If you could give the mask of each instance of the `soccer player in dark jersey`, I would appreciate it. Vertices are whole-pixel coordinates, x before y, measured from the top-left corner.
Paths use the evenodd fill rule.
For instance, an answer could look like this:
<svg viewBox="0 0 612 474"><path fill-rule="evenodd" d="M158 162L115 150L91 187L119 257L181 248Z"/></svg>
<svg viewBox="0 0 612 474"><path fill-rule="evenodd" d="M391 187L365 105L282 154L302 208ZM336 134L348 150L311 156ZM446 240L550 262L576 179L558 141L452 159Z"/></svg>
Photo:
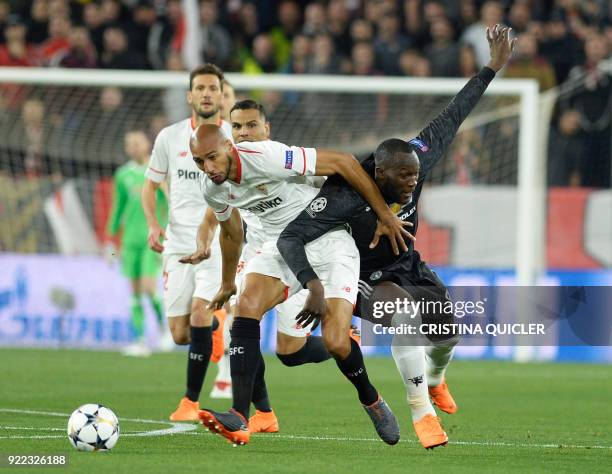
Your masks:
<svg viewBox="0 0 612 474"><path fill-rule="evenodd" d="M374 287L386 288L387 294L408 295L415 299L445 302L449 296L444 284L421 258L414 246L413 240L418 228L417 205L425 179L433 166L442 158L461 124L476 105L494 76L507 62L514 46L514 40L509 39L510 29L498 25L486 31L492 59L453 99L440 115L411 140L391 139L383 141L373 154L361 164L375 181L386 201L413 234L406 242L408 249L397 255L388 239L379 239L379 231L376 217L364 199L338 175L330 177L310 204L280 235L277 244L281 254L302 285L311 291L298 320L305 324L323 317L325 310L323 289L306 255L305 245L341 225L349 226L360 253L360 299L368 298ZM448 439L429 400L429 395L440 409L448 413L454 413L458 410L445 382L445 371L451 359L457 338L449 336L432 339L423 356L423 346L393 345L392 353L404 381L416 433L425 449L447 444ZM437 314L421 314L422 320L439 321ZM367 320L372 314L357 314Z"/></svg>

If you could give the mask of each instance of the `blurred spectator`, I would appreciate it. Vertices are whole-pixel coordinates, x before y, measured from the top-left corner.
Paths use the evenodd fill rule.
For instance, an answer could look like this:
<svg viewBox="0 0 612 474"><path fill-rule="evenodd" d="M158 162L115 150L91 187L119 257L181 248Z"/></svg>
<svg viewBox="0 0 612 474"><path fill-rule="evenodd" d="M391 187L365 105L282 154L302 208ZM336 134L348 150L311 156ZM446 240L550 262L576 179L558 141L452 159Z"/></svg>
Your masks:
<svg viewBox="0 0 612 474"><path fill-rule="evenodd" d="M246 2L241 6L239 13L238 23L232 30L232 34L241 47L245 49L242 55L248 55L252 49L255 38L260 33L260 28L257 14L257 10L254 4L250 2Z"/></svg>
<svg viewBox="0 0 612 474"><path fill-rule="evenodd" d="M163 92L162 101L165 115L170 123L174 123L184 119L190 115L190 107L186 100L186 87L180 84L173 87L169 87ZM172 50L168 55L166 65L166 70L180 72L185 71L185 67L180 53Z"/></svg>
<svg viewBox="0 0 612 474"><path fill-rule="evenodd" d="M0 66L33 66L36 55L33 47L26 43L26 29L24 25L18 22L18 20L15 16L14 18L9 18L4 31L5 44L0 45Z"/></svg>
<svg viewBox="0 0 612 474"><path fill-rule="evenodd" d="M464 30L469 26L477 22L478 20L478 12L475 0L460 0L459 15L458 24L460 32Z"/></svg>
<svg viewBox="0 0 612 474"><path fill-rule="evenodd" d="M205 0L200 4L201 36L201 63L209 62L216 64L224 70L229 61L232 50L232 43L230 35L225 28L218 23L219 12L216 0Z"/></svg>
<svg viewBox="0 0 612 474"><path fill-rule="evenodd" d="M340 58L336 53L334 41L330 35L324 33L316 36L312 43L312 55L310 61L307 62L307 67L306 72L313 74L337 74L341 72L342 68L342 63Z"/></svg>
<svg viewBox="0 0 612 474"><path fill-rule="evenodd" d="M130 49L138 53L139 55L146 56L150 33L153 25L156 20L156 13L152 5L149 0L138 0L133 10L129 28L124 29L128 37Z"/></svg>
<svg viewBox="0 0 612 474"><path fill-rule="evenodd" d="M454 40L454 32L453 27L449 20L445 18L438 18L431 23L430 32L432 43L424 49L425 54L431 63L432 75L434 76L451 77L459 75L459 69L460 47Z"/></svg>
<svg viewBox="0 0 612 474"><path fill-rule="evenodd" d="M105 30L104 37L104 49L101 58L101 63L102 67L110 69L147 69L148 65L144 56L130 49L127 36L121 29L114 27L110 27Z"/></svg>
<svg viewBox="0 0 612 474"><path fill-rule="evenodd" d="M530 6L527 0L516 0L510 9L508 16L508 26L512 27L515 34L518 34L526 32L529 26L531 19L531 11Z"/></svg>
<svg viewBox="0 0 612 474"><path fill-rule="evenodd" d="M72 26L69 18L64 16L60 16L58 17L51 17L49 23L49 37L39 46L39 54L40 60L44 65L57 64L57 58L66 54L70 48L70 44L69 37Z"/></svg>
<svg viewBox="0 0 612 474"><path fill-rule="evenodd" d="M308 63L311 57L311 51L312 47L310 38L303 34L298 34L293 39L291 55L287 64L283 69L283 72L294 74L303 74L307 73L308 67Z"/></svg>
<svg viewBox="0 0 612 474"><path fill-rule="evenodd" d="M415 48L405 49L400 55L399 60L399 65L402 75L409 76L415 76L415 66L422 56L419 51Z"/></svg>
<svg viewBox="0 0 612 474"><path fill-rule="evenodd" d="M570 30L560 14L554 14L544 28L545 32L545 39L540 49L541 53L551 62L555 70L556 79L560 83L565 81L571 68L582 61L583 55L582 46L580 42Z"/></svg>
<svg viewBox="0 0 612 474"><path fill-rule="evenodd" d="M569 76L569 82L575 81L580 85L580 89L575 91L560 103L560 107L564 114L568 111L574 111L579 114L580 136L583 145L580 165L580 185L592 187L610 187L611 171L612 115L612 75L603 71L598 65L605 59L609 57L609 52L605 38L601 35L594 35L586 41L584 50L586 58L585 63L572 69Z"/></svg>
<svg viewBox="0 0 612 474"><path fill-rule="evenodd" d="M114 27L127 29L126 13L123 9L122 5L119 0L102 0L100 4L100 14L105 27Z"/></svg>
<svg viewBox="0 0 612 474"><path fill-rule="evenodd" d="M4 31L11 11L9 3L6 1L0 1L0 45L4 44L5 40L4 35Z"/></svg>
<svg viewBox="0 0 612 474"><path fill-rule="evenodd" d="M556 124L550 128L547 169L547 177L549 186L581 186L580 160L584 152L581 140L579 136L580 128L580 114L574 110L570 110L563 113Z"/></svg>
<svg viewBox="0 0 612 474"><path fill-rule="evenodd" d="M184 39L184 30L183 13L181 4L181 0L169 0L165 5L165 9L161 11L151 29L148 45L148 51L147 55L149 62L154 69L164 69L171 54L178 53L182 50L182 43Z"/></svg>
<svg viewBox="0 0 612 474"><path fill-rule="evenodd" d="M380 72L376 69L375 58L376 60L374 47L370 43L364 42L354 44L351 56L352 60L352 71L354 75L367 76L376 75Z"/></svg>
<svg viewBox="0 0 612 474"><path fill-rule="evenodd" d="M494 0L488 0L482 6L480 12L480 20L467 28L462 35L461 40L464 44L468 44L473 47L476 56L478 67L486 65L490 58L489 47L485 32L486 28L503 22L504 12L502 4L498 1Z"/></svg>
<svg viewBox="0 0 612 474"><path fill-rule="evenodd" d="M48 37L48 28L49 14L47 0L34 0L31 5L30 10L30 15L27 24L28 34L27 39L29 43L38 44L42 43Z"/></svg>
<svg viewBox="0 0 612 474"><path fill-rule="evenodd" d="M545 91L555 86L556 82L554 71L552 65L544 58L538 55L538 47L537 42L533 34L525 32L519 35L517 41L514 54L508 65L505 67L504 77L509 78L532 78L537 80L539 85L540 91Z"/></svg>
<svg viewBox="0 0 612 474"><path fill-rule="evenodd" d="M47 0L49 20L50 19L61 17L71 18L71 9L68 0Z"/></svg>
<svg viewBox="0 0 612 474"><path fill-rule="evenodd" d="M400 71L399 68L399 56L401 52L410 46L410 42L405 36L400 33L400 25L398 16L388 14L381 18L378 23L378 34L374 42L377 64L378 69L387 75L398 75Z"/></svg>
<svg viewBox="0 0 612 474"><path fill-rule="evenodd" d="M337 54L341 56L348 56L351 52L352 42L351 42L349 22L350 20L350 13L347 7L347 0L330 0L327 9L327 31L332 36Z"/></svg>
<svg viewBox="0 0 612 474"><path fill-rule="evenodd" d="M97 54L95 48L92 43L87 28L80 26L72 29L69 39L70 45L70 50L56 56L52 65L58 65L62 67L75 68L93 68L97 67Z"/></svg>
<svg viewBox="0 0 612 474"><path fill-rule="evenodd" d="M312 36L327 32L327 15L324 7L320 2L315 2L307 5L305 9L305 20L302 32L307 35Z"/></svg>
<svg viewBox="0 0 612 474"><path fill-rule="evenodd" d="M423 56L419 56L414 65L414 69L413 69L415 77L431 77L432 73L432 70L430 62L427 58Z"/></svg>
<svg viewBox="0 0 612 474"><path fill-rule="evenodd" d="M103 16L102 15L100 6L96 2L91 2L84 5L82 13L82 21L89 31L91 40L98 54L101 54L103 50L104 32L105 28Z"/></svg>
<svg viewBox="0 0 612 474"><path fill-rule="evenodd" d="M478 73L479 69L477 62L475 53L473 48L469 45L465 45L461 47L459 55L459 76L467 78L472 77Z"/></svg>
<svg viewBox="0 0 612 474"><path fill-rule="evenodd" d="M269 35L265 34L261 34L256 36L253 42L253 48L252 55L250 55L244 60L242 72L249 74L256 74L277 72L277 68L274 57L274 46Z"/></svg>
<svg viewBox="0 0 612 474"><path fill-rule="evenodd" d="M42 159L44 151L44 139L45 127L44 123L45 113L45 109L42 101L35 99L30 99L23 103L21 118L21 126L17 133L23 133L22 142L27 144L23 161L25 174L32 176L37 175L42 171Z"/></svg>
<svg viewBox="0 0 612 474"><path fill-rule="evenodd" d="M353 44L360 42L372 42L374 39L374 30L373 26L369 21L362 19L355 19L351 24L351 28L350 32L351 40Z"/></svg>
<svg viewBox="0 0 612 474"><path fill-rule="evenodd" d="M288 61L291 54L292 46L292 42L296 35L300 32L301 22L301 15L300 8L296 1L292 0L282 0L278 7L278 18L279 24L271 29L270 34L271 39L274 46L275 54L275 60L277 65L285 65Z"/></svg>

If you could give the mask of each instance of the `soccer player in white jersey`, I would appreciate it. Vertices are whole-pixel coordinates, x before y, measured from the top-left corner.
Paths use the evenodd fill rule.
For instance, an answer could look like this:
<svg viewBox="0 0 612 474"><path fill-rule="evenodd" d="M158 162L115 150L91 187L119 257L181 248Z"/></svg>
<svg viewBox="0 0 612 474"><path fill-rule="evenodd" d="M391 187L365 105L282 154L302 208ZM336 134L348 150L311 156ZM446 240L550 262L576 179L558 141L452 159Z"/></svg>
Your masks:
<svg viewBox="0 0 612 474"><path fill-rule="evenodd" d="M403 236L409 234L388 207L374 183L351 155L333 151L289 146L269 140L233 146L216 125L200 125L191 136L190 145L194 161L206 175L201 182L205 198L221 223L221 243L223 267L221 288L211 303L211 307L220 307L236 292L235 277L242 237L241 218L235 208L249 210L259 217L267 237L261 251L252 259L247 267L244 288L239 296L231 334L230 351L233 397L233 409L222 414L211 410L201 410L199 415L204 425L237 444L247 444L250 436L247 421L256 373L263 359L259 345L260 332L259 321L267 311L301 289L300 284L286 265L275 246L278 235L306 206L318 191L311 186L289 182L289 178L300 176L325 176L339 174L365 197L381 221L381 228L397 250L397 245L406 248ZM324 306L311 309L322 317L324 343L334 357L340 370L357 389L359 399L370 417L380 437L390 445L399 441L399 427L393 413L370 382L359 346L350 344L349 328L357 292L359 256L353 240L343 227L310 244L308 254L316 262L316 273L322 277L308 288L311 295L325 293Z"/></svg>
<svg viewBox="0 0 612 474"><path fill-rule="evenodd" d="M193 70L190 74L190 81L187 99L192 108L192 117L164 128L157 136L148 169L142 195L143 205L149 229L148 242L151 249L164 254L164 303L171 333L176 344L184 345L189 344L187 367L187 390L177 409L169 416L172 421L188 421L197 419L200 393L212 351L213 312L207 307L218 288L221 280L220 268L221 264L218 238L214 239L210 258L196 266L180 263L181 257L195 251L197 230L207 208L198 184L202 174L194 164L189 147L189 140L193 131L198 125L206 123L216 124L227 139L231 141L231 126L221 119L221 109L223 72L214 64L206 64ZM155 191L164 180L168 182L170 214L166 233L160 226L155 215Z"/></svg>

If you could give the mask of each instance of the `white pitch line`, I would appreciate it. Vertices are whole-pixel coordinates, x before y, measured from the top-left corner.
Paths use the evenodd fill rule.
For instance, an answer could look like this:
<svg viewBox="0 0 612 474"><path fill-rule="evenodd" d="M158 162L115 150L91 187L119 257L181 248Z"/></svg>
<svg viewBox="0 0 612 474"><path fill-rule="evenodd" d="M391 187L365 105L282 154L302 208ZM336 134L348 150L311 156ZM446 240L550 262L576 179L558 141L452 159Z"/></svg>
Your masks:
<svg viewBox="0 0 612 474"><path fill-rule="evenodd" d="M121 418L125 421L170 425L170 428L150 431L124 433L120 436L132 437L159 436L179 434L200 435L209 435L208 431L195 431L199 425L194 424L176 423L160 420L133 419ZM449 445L483 446L537 448L574 449L612 449L612 446L598 445L579 445L559 443L553 443L539 444L503 442L469 441L450 440ZM321 436L295 435L274 434L272 435L264 435L266 439L272 440L291 439L297 440L326 441L369 442L382 442L377 438L364 438ZM0 412L6 412L66 417L70 415L63 413L3 408L0 408ZM0 436L0 439L36 439L59 438L65 437L58 435L35 435L33 436ZM416 440L401 440L402 443L419 444Z"/></svg>

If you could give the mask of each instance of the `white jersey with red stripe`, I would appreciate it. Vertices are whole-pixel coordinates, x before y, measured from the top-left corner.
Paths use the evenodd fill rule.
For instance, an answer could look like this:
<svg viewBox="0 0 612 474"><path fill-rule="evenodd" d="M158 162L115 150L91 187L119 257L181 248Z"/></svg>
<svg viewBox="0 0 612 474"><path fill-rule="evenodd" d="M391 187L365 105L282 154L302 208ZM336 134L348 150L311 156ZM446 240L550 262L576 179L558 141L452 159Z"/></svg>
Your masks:
<svg viewBox="0 0 612 474"><path fill-rule="evenodd" d="M167 239L164 243L164 254L188 254L194 252L196 248L197 229L202 221L207 207L200 188L200 182L203 173L198 169L193 160L189 145L189 141L194 128L194 119L185 119L162 129L156 138L148 168L145 173L146 177L157 183L167 180L169 191L169 220L166 232ZM227 121L220 121L220 126L226 136L232 141L231 126Z"/></svg>
<svg viewBox="0 0 612 474"><path fill-rule="evenodd" d="M208 205L214 209L218 220L222 221L229 218L233 207L248 211L260 220L262 241L276 240L284 228L305 208L319 191L310 185L291 182L293 177L314 175L317 156L315 149L290 146L272 140L235 144L232 152L237 168L237 175L235 182L228 180L219 185L215 184L205 174L202 179L202 190Z"/></svg>

